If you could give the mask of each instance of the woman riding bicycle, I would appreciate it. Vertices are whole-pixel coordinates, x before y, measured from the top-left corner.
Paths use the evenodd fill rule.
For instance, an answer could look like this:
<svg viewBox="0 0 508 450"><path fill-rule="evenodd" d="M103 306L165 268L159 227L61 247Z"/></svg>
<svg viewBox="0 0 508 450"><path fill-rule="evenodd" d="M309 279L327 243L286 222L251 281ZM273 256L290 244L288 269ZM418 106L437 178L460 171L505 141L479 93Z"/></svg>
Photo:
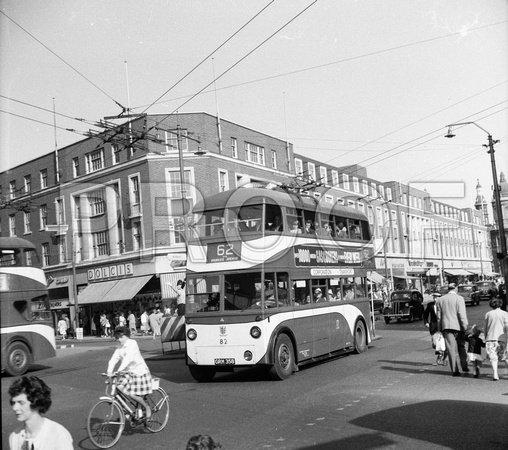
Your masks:
<svg viewBox="0 0 508 450"><path fill-rule="evenodd" d="M116 327L114 334L115 338L118 342L118 346L108 364L107 373L109 377L113 377L115 365L120 362L117 372L125 372L118 375L117 387L125 394L140 404L145 408L147 420L151 417L151 410L149 406L142 397L152 392L152 379L149 369L141 355L137 342L130 338L130 329L126 327Z"/></svg>

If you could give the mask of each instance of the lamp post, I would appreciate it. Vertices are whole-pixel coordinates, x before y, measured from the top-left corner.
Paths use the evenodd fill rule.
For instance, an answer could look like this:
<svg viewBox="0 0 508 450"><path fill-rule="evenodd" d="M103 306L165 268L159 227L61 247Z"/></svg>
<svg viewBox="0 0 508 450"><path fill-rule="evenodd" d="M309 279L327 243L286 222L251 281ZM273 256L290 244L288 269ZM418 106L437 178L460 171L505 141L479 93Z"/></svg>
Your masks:
<svg viewBox="0 0 508 450"><path fill-rule="evenodd" d="M495 158L494 153L495 155L494 145L500 141L498 140L493 140L492 135L486 130L474 122L466 122L462 123L456 123L447 125L448 131L445 137L452 138L455 136L452 132L452 127L468 125L472 124L484 131L488 136L488 144L483 146L489 149L487 151L490 155L494 189L494 196L496 209L498 220L498 226L500 246L500 252L498 252L498 258L500 267L505 283L508 281L508 266L505 260L507 253L506 237L504 228L502 208L501 205L500 190L498 182Z"/></svg>
<svg viewBox="0 0 508 450"><path fill-rule="evenodd" d="M480 269L481 273L480 275L480 279L483 280L483 269L482 250L481 233L482 232L478 231L478 237L479 235L478 242L479 253L480 263Z"/></svg>
<svg viewBox="0 0 508 450"><path fill-rule="evenodd" d="M444 228L439 234L440 251L441 261L440 279L440 283L442 287L444 284L444 257L442 239L442 235L446 228Z"/></svg>

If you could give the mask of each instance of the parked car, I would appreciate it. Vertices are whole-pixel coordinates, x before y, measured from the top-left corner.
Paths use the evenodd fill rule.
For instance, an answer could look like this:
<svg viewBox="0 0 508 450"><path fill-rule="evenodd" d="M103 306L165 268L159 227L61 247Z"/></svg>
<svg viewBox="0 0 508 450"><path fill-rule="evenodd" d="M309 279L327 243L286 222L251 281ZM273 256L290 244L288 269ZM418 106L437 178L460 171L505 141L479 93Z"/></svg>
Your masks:
<svg viewBox="0 0 508 450"><path fill-rule="evenodd" d="M482 281L474 283L474 295L478 302L478 304L480 300L489 300L495 297L498 293L497 284L493 281Z"/></svg>
<svg viewBox="0 0 508 450"><path fill-rule="evenodd" d="M458 285L457 288L457 294L463 297L465 301L466 304L471 304L472 306L477 305L479 305L480 301L479 297L474 289L474 285L470 284L465 284L467 285Z"/></svg>
<svg viewBox="0 0 508 450"><path fill-rule="evenodd" d="M383 312L385 323L389 323L393 317L399 321L406 318L408 322L412 322L415 319L421 320L424 312L423 299L422 293L417 290L407 289L409 290L397 290L392 292L389 299L385 304Z"/></svg>

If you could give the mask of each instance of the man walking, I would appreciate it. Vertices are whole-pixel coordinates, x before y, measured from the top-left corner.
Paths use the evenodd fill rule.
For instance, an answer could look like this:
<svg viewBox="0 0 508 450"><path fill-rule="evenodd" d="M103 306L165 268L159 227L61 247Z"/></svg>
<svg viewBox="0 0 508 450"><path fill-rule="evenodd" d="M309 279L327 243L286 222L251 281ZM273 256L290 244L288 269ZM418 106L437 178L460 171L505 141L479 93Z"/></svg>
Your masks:
<svg viewBox="0 0 508 450"><path fill-rule="evenodd" d="M468 326L465 303L463 298L457 294L457 287L455 283L448 284L448 293L437 299L436 304L437 309L436 313L439 330L441 331L445 340L450 364L450 368L453 376L461 376L458 365L457 352L459 357L461 367L463 372L469 372L467 365L467 354L465 346L466 339L465 332Z"/></svg>

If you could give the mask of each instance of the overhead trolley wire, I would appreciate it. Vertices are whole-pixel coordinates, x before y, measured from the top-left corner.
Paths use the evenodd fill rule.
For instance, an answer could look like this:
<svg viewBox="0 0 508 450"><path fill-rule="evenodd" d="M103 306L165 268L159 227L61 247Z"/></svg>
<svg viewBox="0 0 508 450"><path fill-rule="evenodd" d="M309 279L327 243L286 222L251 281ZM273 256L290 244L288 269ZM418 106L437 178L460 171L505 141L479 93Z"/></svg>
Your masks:
<svg viewBox="0 0 508 450"><path fill-rule="evenodd" d="M126 110L126 108L116 100L107 93L95 83L88 78L76 69L69 63L66 61L36 37L18 23L4 12L5 11L0 10L0 13L4 15L8 19L37 42L45 48L81 77L91 84L115 103L124 110Z"/></svg>
<svg viewBox="0 0 508 450"><path fill-rule="evenodd" d="M214 50L209 54L177 81L167 90L154 101L143 110L141 114L145 113L145 112L155 104L163 97L173 89L181 82L192 73L233 38L248 25L252 22L263 12L270 6L272 5L275 0L271 0L270 3L265 6L257 13L243 25L230 36L223 42Z"/></svg>

